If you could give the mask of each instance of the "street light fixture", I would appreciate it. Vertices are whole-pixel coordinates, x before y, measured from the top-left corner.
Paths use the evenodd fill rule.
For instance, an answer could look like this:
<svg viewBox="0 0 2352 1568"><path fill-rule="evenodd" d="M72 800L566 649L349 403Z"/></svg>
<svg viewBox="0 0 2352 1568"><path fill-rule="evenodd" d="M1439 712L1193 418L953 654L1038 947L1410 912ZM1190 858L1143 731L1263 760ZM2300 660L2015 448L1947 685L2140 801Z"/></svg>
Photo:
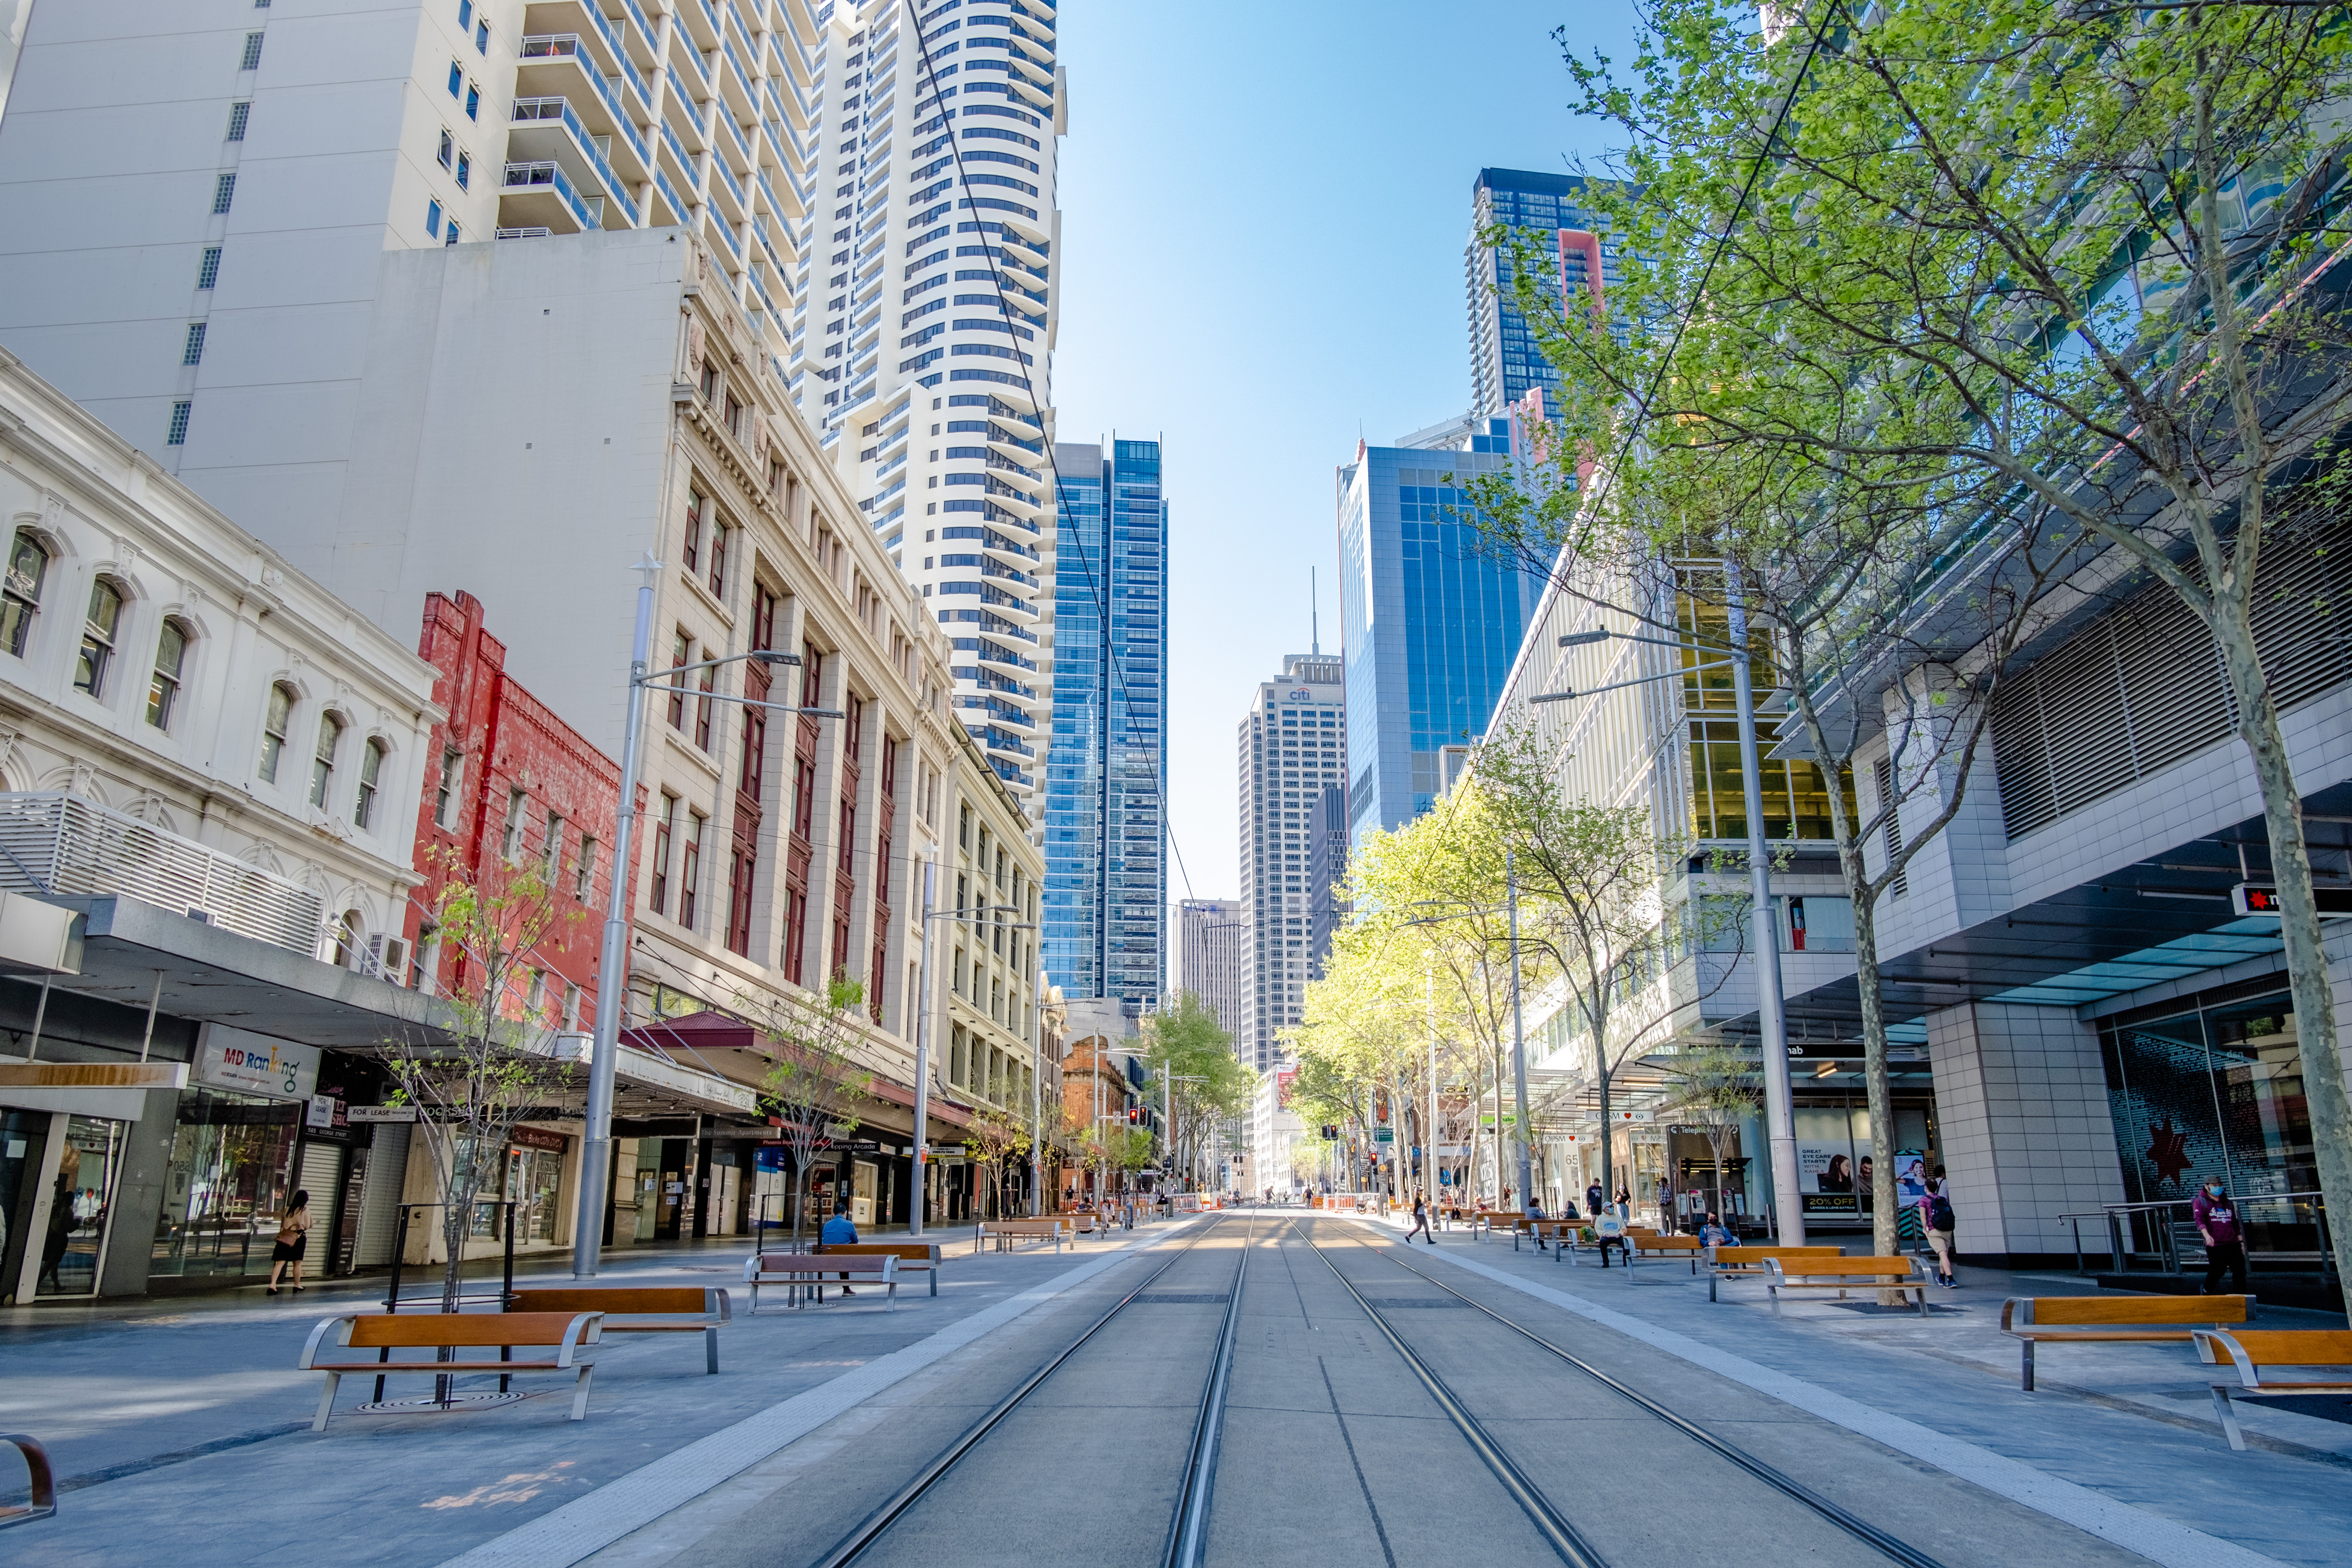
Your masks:
<svg viewBox="0 0 2352 1568"><path fill-rule="evenodd" d="M1530 702L1567 701L1727 665L1732 672L1748 849L1752 928L1758 956L1757 993L1769 1141L1778 1239L1782 1245L1802 1245L1805 1236L1796 1151L1777 925L1772 908L1769 853L1763 828L1760 768L1752 685L1752 660L1743 599L1735 591L1728 603L1727 649L1696 642L1645 637L1600 629L1564 635L1559 641L1562 648L1617 640L1696 653L1721 653L1727 657L1580 692L1572 689L1531 695Z"/></svg>
<svg viewBox="0 0 2352 1568"><path fill-rule="evenodd" d="M663 689L697 698L822 717L845 717L841 710L767 702L668 685L669 678L732 663L798 665L798 655L772 650L758 650L665 670L657 680L648 670L656 582L664 565L648 551L634 569L641 578L636 602L613 865L598 971L598 988L575 1229L573 1277L583 1280L597 1275L610 1197L613 1108L615 1092L618 1035L627 993L630 915L626 894L637 810L636 793L643 756L645 693Z"/></svg>

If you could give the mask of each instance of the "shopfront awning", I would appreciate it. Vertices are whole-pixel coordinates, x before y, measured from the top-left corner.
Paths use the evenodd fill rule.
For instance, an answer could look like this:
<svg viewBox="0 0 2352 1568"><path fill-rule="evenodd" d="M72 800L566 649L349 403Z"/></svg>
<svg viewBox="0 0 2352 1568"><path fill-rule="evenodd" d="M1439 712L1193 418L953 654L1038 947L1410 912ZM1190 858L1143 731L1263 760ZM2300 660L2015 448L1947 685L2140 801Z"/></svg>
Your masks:
<svg viewBox="0 0 2352 1568"><path fill-rule="evenodd" d="M454 1038L455 1015L445 1001L124 895L52 900L47 906L54 914L82 917L78 970L59 975L58 988L138 1009L199 1022L221 1024L313 1046L361 1050L445 1044ZM8 910L0 905L0 946L6 942ZM41 902L11 894L8 904Z"/></svg>

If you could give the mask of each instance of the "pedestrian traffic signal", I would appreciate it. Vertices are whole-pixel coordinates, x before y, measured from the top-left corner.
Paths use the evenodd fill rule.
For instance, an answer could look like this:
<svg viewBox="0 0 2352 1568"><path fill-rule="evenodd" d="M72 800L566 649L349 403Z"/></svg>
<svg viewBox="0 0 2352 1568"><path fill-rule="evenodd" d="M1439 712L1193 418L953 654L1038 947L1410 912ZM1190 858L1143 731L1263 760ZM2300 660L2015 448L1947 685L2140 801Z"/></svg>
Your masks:
<svg viewBox="0 0 2352 1568"><path fill-rule="evenodd" d="M1339 1128L1335 1124L1324 1124L1320 1130L1322 1139L1326 1141L1336 1141L1339 1134Z"/></svg>

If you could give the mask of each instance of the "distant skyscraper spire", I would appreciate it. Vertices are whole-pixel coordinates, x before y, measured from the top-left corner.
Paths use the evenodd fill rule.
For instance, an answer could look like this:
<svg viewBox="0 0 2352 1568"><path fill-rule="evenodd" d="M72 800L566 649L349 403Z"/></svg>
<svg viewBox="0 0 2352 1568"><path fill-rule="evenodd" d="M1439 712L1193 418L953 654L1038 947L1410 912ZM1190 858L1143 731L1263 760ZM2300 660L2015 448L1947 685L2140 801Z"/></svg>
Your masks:
<svg viewBox="0 0 2352 1568"><path fill-rule="evenodd" d="M1310 565L1310 652L1316 656L1319 656L1319 591L1318 586L1317 569Z"/></svg>

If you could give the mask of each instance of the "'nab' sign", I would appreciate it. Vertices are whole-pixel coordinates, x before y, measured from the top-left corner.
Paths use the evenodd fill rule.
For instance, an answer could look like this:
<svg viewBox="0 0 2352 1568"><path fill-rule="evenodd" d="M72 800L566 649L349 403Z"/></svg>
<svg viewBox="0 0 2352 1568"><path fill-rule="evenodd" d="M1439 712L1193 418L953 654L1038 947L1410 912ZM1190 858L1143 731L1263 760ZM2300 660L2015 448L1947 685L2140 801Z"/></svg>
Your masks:
<svg viewBox="0 0 2352 1568"><path fill-rule="evenodd" d="M2274 886L2242 883L2233 888L2232 896L2236 913L2242 915L2279 916L2284 914L2284 907ZM2319 887L2314 890L2318 913L2322 918L2352 916L2352 888Z"/></svg>

